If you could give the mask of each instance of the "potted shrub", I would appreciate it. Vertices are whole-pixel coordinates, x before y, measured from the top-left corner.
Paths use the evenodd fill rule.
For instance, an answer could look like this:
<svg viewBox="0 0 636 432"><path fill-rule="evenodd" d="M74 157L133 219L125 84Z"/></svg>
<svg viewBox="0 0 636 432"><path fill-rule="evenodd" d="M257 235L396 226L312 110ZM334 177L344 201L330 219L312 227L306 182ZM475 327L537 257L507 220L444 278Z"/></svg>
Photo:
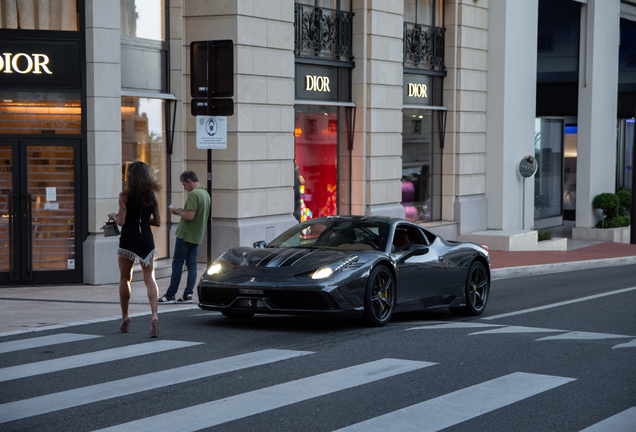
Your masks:
<svg viewBox="0 0 636 432"><path fill-rule="evenodd" d="M615 228L629 226L631 222L631 218L625 216L625 207L621 206L621 200L617 194L609 193L601 193L594 198L593 203L594 208L603 210L603 219L597 223L596 228ZM625 195L623 192L622 196L625 200ZM629 198L631 203L631 192Z"/></svg>

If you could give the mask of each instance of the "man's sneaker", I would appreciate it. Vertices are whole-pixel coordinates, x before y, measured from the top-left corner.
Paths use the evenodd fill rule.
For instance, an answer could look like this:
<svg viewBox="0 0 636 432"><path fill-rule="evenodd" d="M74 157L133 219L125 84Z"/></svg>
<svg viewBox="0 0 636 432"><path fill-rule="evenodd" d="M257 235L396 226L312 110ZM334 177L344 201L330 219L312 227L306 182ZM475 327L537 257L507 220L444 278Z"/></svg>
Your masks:
<svg viewBox="0 0 636 432"><path fill-rule="evenodd" d="M176 300L177 303L182 303L180 304L187 303L193 303L192 295L186 295L188 296L184 296Z"/></svg>
<svg viewBox="0 0 636 432"><path fill-rule="evenodd" d="M175 298L173 297L168 297L164 295L164 296L159 299L158 298L158 303L161 304L174 304L175 302Z"/></svg>

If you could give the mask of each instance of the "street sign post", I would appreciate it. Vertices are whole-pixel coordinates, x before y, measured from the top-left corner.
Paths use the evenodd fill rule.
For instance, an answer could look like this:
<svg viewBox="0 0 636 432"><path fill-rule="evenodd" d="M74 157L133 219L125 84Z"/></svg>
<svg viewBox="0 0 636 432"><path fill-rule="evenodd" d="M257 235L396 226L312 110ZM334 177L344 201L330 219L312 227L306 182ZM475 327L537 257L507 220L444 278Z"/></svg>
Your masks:
<svg viewBox="0 0 636 432"><path fill-rule="evenodd" d="M190 44L190 77L192 102L191 103L191 114L197 116L197 148L207 148L207 187L212 207L212 148L227 148L227 118L218 116L230 116L234 114L234 106L231 98L234 94L233 51L233 40L218 40L216 41L195 41ZM207 226L207 265L211 267L211 227L212 211L210 211ZM206 116L200 126L200 116Z"/></svg>

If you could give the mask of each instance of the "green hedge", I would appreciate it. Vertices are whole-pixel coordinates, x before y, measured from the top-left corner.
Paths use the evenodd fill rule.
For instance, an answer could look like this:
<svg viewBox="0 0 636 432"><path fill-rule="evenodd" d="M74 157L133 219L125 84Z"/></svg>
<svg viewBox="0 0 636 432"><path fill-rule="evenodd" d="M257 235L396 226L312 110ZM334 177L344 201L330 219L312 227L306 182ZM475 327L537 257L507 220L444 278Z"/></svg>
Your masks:
<svg viewBox="0 0 636 432"><path fill-rule="evenodd" d="M622 188L617 194L609 193L602 193L596 196L593 201L593 207L603 211L604 220L599 221L596 225L597 228L615 228L627 226L631 225L631 217L625 216L626 212L625 208L631 206L631 189Z"/></svg>

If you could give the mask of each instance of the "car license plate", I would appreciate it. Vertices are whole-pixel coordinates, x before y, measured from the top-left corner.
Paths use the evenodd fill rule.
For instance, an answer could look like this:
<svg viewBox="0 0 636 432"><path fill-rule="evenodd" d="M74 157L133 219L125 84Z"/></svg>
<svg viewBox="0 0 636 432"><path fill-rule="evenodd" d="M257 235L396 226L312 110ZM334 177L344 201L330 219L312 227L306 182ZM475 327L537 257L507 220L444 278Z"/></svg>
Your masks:
<svg viewBox="0 0 636 432"><path fill-rule="evenodd" d="M239 293L243 294L247 294L256 295L260 294L260 295L264 294L264 291L260 289L245 289L241 288L240 290L239 288Z"/></svg>

